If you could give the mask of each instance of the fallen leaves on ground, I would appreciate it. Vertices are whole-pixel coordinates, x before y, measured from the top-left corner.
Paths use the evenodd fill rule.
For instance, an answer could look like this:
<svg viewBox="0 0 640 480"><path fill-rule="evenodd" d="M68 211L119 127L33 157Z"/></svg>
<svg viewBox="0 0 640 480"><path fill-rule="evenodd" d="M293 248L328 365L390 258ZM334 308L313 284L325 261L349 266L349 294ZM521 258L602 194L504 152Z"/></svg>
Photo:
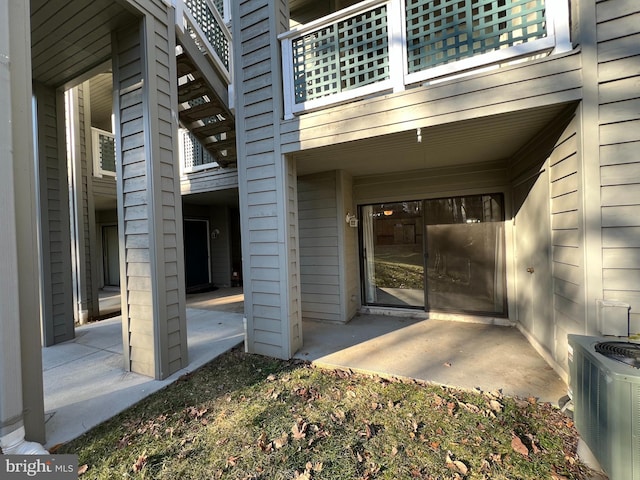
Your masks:
<svg viewBox="0 0 640 480"><path fill-rule="evenodd" d="M448 451L445 459L445 463L448 468L463 475L467 475L469 470L466 464L459 460L452 458L452 453Z"/></svg>
<svg viewBox="0 0 640 480"><path fill-rule="evenodd" d="M539 403L536 398L515 399L498 392L467 392L422 382L392 378L371 377L343 370L326 371L298 362L284 362L234 351L222 357L97 428L82 438L61 447L62 453L78 453L80 464L91 470L91 477L102 480L135 476L163 480L178 478L230 478L246 480L263 480L274 478L317 480L341 478L372 480L378 478L463 479L521 478L585 479L587 471L576 458L577 437L572 420L548 404Z"/></svg>
<svg viewBox="0 0 640 480"><path fill-rule="evenodd" d="M525 457L529 455L529 450L519 437L514 433L513 432L512 437L511 446L513 450L522 455L525 456Z"/></svg>
<svg viewBox="0 0 640 480"><path fill-rule="evenodd" d="M132 468L133 472L137 473L141 471L147 463L147 457L145 452L138 457L136 461L133 465Z"/></svg>
<svg viewBox="0 0 640 480"><path fill-rule="evenodd" d="M306 436L306 431L308 426L306 422L305 423L302 419L298 419L298 420L293 426L291 430L293 439L297 440L301 440L305 438Z"/></svg>

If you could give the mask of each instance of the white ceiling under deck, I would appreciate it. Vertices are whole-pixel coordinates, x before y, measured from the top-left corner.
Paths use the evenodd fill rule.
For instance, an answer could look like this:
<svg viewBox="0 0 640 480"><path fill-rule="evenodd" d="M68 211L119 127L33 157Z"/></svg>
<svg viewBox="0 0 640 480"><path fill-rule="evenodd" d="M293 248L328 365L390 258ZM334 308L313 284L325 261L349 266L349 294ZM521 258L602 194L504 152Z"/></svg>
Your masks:
<svg viewBox="0 0 640 480"><path fill-rule="evenodd" d="M406 171L423 170L431 168L508 160L567 108L566 103L440 125L421 129L421 142L415 129L399 133L357 141L338 144L297 152L291 155L297 162L297 171L299 176L333 170L344 170L356 177Z"/></svg>
<svg viewBox="0 0 640 480"><path fill-rule="evenodd" d="M111 32L136 20L136 16L117 1L111 0L31 0L32 71L34 80L50 86L58 87L66 84L111 59Z"/></svg>

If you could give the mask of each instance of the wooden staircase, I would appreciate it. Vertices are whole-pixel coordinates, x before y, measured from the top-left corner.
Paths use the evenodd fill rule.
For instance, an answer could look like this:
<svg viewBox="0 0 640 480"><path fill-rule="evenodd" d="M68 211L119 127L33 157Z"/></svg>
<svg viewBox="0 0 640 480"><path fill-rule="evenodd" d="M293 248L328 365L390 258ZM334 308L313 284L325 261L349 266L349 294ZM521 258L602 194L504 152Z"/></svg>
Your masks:
<svg viewBox="0 0 640 480"><path fill-rule="evenodd" d="M229 83L210 58L200 50L189 35L178 35L177 39L181 52L177 54L178 98L179 103L178 114L181 125L192 133L204 147L215 159L219 167L226 168L232 168L237 166L235 119L229 104L228 91Z"/></svg>

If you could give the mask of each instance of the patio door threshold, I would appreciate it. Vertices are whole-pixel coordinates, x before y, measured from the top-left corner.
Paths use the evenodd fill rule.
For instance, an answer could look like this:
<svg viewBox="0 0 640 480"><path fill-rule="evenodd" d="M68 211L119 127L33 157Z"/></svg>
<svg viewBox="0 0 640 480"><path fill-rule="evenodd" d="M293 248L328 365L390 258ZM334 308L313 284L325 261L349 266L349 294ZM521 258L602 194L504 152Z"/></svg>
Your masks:
<svg viewBox="0 0 640 480"><path fill-rule="evenodd" d="M376 315L407 318L418 320L439 320L452 321L464 323L475 323L489 325L514 327L518 323L505 317L446 312L428 311L409 308L364 305L359 309L358 313L365 315Z"/></svg>

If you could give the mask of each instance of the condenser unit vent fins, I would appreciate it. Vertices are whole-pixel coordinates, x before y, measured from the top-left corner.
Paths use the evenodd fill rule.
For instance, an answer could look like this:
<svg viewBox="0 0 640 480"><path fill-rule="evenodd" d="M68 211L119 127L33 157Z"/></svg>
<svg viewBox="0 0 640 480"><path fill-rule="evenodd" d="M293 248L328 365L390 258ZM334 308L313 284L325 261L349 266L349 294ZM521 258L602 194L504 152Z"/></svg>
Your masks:
<svg viewBox="0 0 640 480"><path fill-rule="evenodd" d="M640 369L632 365L637 361L638 345L630 342L608 342L605 338L569 335L569 344L573 350L573 356L569 363L570 371L570 383L573 394L575 424L581 436L594 454L611 480L640 480Z"/></svg>

